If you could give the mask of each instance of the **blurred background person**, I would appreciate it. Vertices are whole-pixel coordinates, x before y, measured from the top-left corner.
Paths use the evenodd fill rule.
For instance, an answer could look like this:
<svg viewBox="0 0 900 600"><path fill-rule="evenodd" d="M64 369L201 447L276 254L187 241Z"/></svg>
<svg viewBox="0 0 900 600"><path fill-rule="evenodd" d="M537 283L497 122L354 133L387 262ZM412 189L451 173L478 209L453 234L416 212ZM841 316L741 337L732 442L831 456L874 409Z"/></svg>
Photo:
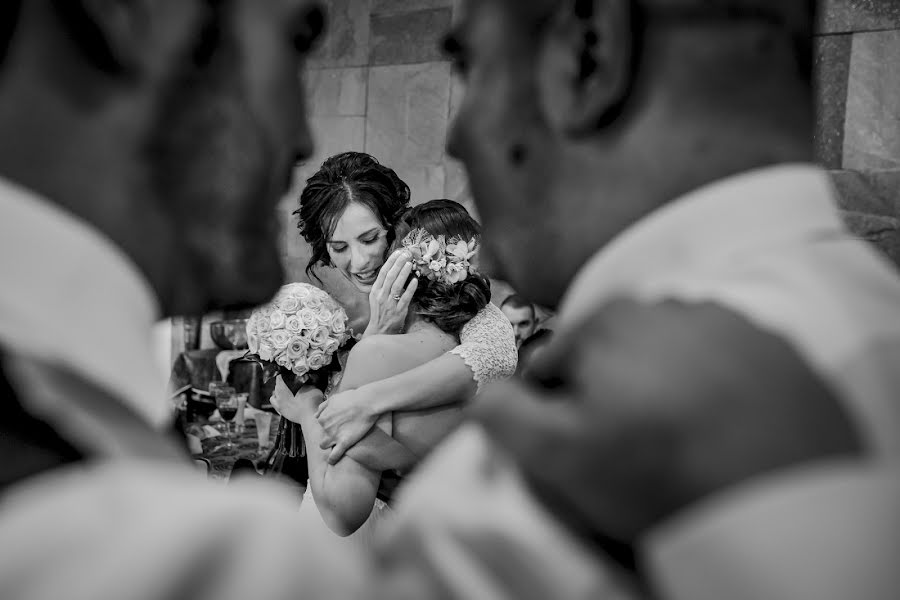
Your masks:
<svg viewBox="0 0 900 600"><path fill-rule="evenodd" d="M500 305L500 309L509 320L513 328L517 348L521 348L523 342L532 335L533 335L537 328L535 308L531 303L521 296L517 294L513 294L504 299Z"/></svg>

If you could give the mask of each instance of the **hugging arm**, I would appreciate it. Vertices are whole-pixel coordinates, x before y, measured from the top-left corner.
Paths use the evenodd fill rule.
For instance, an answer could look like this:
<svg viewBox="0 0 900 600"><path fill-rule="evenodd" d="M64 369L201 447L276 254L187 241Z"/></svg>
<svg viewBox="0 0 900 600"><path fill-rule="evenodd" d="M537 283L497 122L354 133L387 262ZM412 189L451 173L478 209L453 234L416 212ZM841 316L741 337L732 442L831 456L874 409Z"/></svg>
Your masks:
<svg viewBox="0 0 900 600"><path fill-rule="evenodd" d="M306 439L311 489L317 505L324 519L331 529L340 535L348 535L360 527L368 517L373 507L381 476L381 471L391 468L405 468L416 462L417 456L391 437L392 418L390 413L381 416L372 430L362 441L358 450L333 464L328 463L329 451L320 447L324 431L315 418L316 401L306 405L299 418ZM403 363L376 337L362 341L352 350L346 366L342 385L352 386L374 381L394 374Z"/></svg>
<svg viewBox="0 0 900 600"><path fill-rule="evenodd" d="M461 344L449 352L413 369L333 396L320 407L318 418L326 434L324 440L326 447L335 446L330 460L337 460L369 430L381 414L393 412L420 410L445 405L457 398L470 396L485 383L509 377L516 371L517 355L512 327L499 308L489 303L463 329L460 336Z"/></svg>

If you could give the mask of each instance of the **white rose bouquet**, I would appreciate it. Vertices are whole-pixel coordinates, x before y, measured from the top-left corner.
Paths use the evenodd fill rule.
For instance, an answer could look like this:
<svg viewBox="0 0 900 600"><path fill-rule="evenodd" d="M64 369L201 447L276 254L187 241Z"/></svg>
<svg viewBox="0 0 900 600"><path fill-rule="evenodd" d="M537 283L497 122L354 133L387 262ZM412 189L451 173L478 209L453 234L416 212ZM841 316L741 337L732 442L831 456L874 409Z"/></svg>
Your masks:
<svg viewBox="0 0 900 600"><path fill-rule="evenodd" d="M309 383L324 390L330 373L337 368L336 352L352 337L347 325L348 318L343 308L327 293L311 284L292 283L283 286L269 303L254 310L247 322L247 338L250 354L257 356L268 376L281 375L290 390L295 394L303 384ZM280 432L290 457L298 456L299 426L290 427L283 418Z"/></svg>

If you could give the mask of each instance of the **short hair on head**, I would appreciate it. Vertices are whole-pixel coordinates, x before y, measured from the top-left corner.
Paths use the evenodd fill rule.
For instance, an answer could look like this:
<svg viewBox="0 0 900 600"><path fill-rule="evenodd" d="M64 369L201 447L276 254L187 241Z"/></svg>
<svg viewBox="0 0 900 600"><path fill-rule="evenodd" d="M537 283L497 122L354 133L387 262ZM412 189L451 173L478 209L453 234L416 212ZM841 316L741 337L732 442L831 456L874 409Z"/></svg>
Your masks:
<svg viewBox="0 0 900 600"><path fill-rule="evenodd" d="M530 308L534 315L534 307L532 303L522 296L514 293L509 296L500 304L500 308L507 306L515 309L524 308Z"/></svg>
<svg viewBox="0 0 900 600"><path fill-rule="evenodd" d="M457 335L463 326L488 304L491 296L490 283L486 277L470 268L468 275L464 280L451 284L420 277L412 302L414 311L445 332ZM481 228L461 204L448 199L437 199L414 206L402 215L396 227L395 238L392 249L399 247L404 237L415 229L423 229L435 237L443 235L447 240L454 237L467 241L478 238Z"/></svg>
<svg viewBox="0 0 900 600"><path fill-rule="evenodd" d="M326 159L320 169L308 179L299 199L299 208L292 213L298 216L298 227L302 236L313 249L305 273L310 274L315 264L328 264L327 239L332 235L340 217L351 202L356 202L365 206L373 212L387 231L388 245L394 241L394 228L398 220L408 207L410 199L410 189L394 170L382 164L371 155L360 152L345 152Z"/></svg>

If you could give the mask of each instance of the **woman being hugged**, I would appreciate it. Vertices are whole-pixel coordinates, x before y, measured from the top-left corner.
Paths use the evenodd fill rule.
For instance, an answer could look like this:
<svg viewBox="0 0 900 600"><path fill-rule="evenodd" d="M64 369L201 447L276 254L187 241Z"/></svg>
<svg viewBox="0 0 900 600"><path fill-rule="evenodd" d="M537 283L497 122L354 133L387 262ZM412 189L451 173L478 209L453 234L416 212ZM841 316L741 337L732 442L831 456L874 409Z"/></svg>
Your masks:
<svg viewBox="0 0 900 600"><path fill-rule="evenodd" d="M392 253L388 251L395 241L395 228L409 207L410 189L393 171L366 153L346 152L328 158L318 172L308 179L300 199L298 228L313 250L306 273L318 265L333 266L358 289L369 294L369 314L350 318L360 328L365 323L363 339L378 334L396 334L403 329L410 304L420 281L415 277L406 285L413 268L408 251L399 247ZM501 311L489 302L459 332L459 344L419 367L353 390L333 395L320 407L318 418L323 428L322 448L332 448L330 460L335 461L370 430L380 416L396 411L429 409L469 397L485 382L511 376L515 371L517 356L512 328Z"/></svg>
<svg viewBox="0 0 900 600"><path fill-rule="evenodd" d="M490 284L469 262L476 251L479 227L462 206L449 200L436 200L412 208L399 219L392 246L407 249L411 257L412 269L420 280L411 297L410 309L399 334L372 334L362 339L350 352L338 391L352 389L408 371L439 357L458 345L460 330L490 303ZM461 421L461 404L472 394L464 393L440 408L420 411L387 413L379 417L375 428L365 436L361 443L333 465L328 464L329 451L318 447L325 433L315 417L322 398L312 395L299 394L289 406L279 405L288 418L300 422L307 442L311 492L322 518L331 529L340 535L354 533L369 518L373 526L386 508L376 500L376 496L389 499L389 491L382 479L383 470L407 472ZM357 459L364 448L367 456Z"/></svg>

